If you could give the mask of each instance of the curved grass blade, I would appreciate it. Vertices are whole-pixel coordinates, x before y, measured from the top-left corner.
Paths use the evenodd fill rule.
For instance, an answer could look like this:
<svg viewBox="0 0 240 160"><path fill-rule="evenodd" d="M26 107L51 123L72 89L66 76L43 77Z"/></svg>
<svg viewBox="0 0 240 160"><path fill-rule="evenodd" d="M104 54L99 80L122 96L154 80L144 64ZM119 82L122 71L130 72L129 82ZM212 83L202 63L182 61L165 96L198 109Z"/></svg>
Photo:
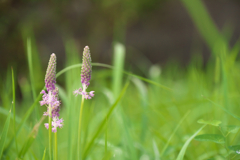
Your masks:
<svg viewBox="0 0 240 160"><path fill-rule="evenodd" d="M239 117L236 115L232 113L223 107L216 103L205 97L207 100L213 104L227 113L236 119L240 121L240 117Z"/></svg>
<svg viewBox="0 0 240 160"><path fill-rule="evenodd" d="M172 89L168 87L155 82L146 78L133 74L129 72L124 71L122 72L130 76L135 77L142 80L146 82L157 86L166 90L171 91L172 91ZM76 64L65 68L56 74L56 77L60 76L60 75L69 70L76 68L81 67L82 64ZM91 63L93 67L94 66L105 67L110 69L114 69L114 67L110 65L99 63Z"/></svg>
<svg viewBox="0 0 240 160"><path fill-rule="evenodd" d="M103 129L106 123L113 111L115 109L119 102L122 98L128 87L129 83L129 80L125 85L116 101L115 102L110 108L106 116L101 123L95 134L87 146L83 154L83 159L85 159L88 153L92 147L96 138L98 137L100 133Z"/></svg>
<svg viewBox="0 0 240 160"><path fill-rule="evenodd" d="M175 160L183 160L186 150L189 144L194 137L206 126L206 124L204 125L196 132L186 141L178 155L177 159Z"/></svg>
<svg viewBox="0 0 240 160"><path fill-rule="evenodd" d="M18 155L19 160L20 159L23 159L29 148L30 148L36 137L37 136L39 127L43 121L46 117L44 117L46 116L42 117L38 123L34 126L31 132L28 137L28 138L23 145L23 146Z"/></svg>
<svg viewBox="0 0 240 160"><path fill-rule="evenodd" d="M43 155L42 160L45 160L46 148L45 149Z"/></svg>
<svg viewBox="0 0 240 160"><path fill-rule="evenodd" d="M0 139L0 159L2 156L3 150L6 138L7 138L7 135L10 123L11 111L12 110L10 110L6 121L4 125L4 126Z"/></svg>
<svg viewBox="0 0 240 160"><path fill-rule="evenodd" d="M182 122L183 122L190 112L189 110L180 121L176 127L171 135L168 140L161 152L162 156L164 156L164 154L172 138L180 126Z"/></svg>
<svg viewBox="0 0 240 160"><path fill-rule="evenodd" d="M23 126L27 119L33 111L35 107L39 102L41 98L41 97L40 93L39 95L35 101L25 114L23 117L23 120L22 118L21 122L16 131L16 137L17 137L20 131L23 127ZM4 154L7 154L12 145L14 141L14 137L12 137L12 138L4 151Z"/></svg>

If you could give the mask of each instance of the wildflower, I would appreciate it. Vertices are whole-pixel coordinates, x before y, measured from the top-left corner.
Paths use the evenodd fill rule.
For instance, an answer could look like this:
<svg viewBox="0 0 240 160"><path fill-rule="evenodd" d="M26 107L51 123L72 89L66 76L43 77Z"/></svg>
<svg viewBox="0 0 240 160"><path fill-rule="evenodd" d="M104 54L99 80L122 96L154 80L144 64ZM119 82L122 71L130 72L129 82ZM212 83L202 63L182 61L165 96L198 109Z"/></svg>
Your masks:
<svg viewBox="0 0 240 160"><path fill-rule="evenodd" d="M90 50L88 46L87 45L84 49L83 54L82 64L81 73L81 78L82 88L80 88L74 91L73 93L77 96L78 94L84 96L85 99L91 99L94 95L94 91L86 92L86 90L88 87L90 83L91 75L92 71L91 60Z"/></svg>
<svg viewBox="0 0 240 160"><path fill-rule="evenodd" d="M39 93L43 94L42 99L42 101L40 101L40 105L43 106L44 104L47 108L47 112L44 112L43 116L50 116L52 119L52 132L56 132L57 131L57 127L59 127L61 128L63 124L63 119L59 119L60 103L59 99L58 98L58 89L59 88L55 87L56 79L56 55L53 53L50 58L48 65L48 66L45 77L45 85L48 92L47 94L45 90L43 90ZM47 123L44 124L47 129L49 128L49 124Z"/></svg>
<svg viewBox="0 0 240 160"><path fill-rule="evenodd" d="M235 152L238 154L240 154L240 150L239 150Z"/></svg>

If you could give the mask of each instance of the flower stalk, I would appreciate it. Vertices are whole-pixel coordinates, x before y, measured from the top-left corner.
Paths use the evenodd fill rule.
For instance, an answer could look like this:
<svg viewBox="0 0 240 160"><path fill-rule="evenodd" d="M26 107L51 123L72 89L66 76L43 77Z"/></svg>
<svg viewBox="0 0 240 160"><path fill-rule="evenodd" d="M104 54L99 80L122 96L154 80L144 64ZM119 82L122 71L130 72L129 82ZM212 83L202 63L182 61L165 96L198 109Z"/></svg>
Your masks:
<svg viewBox="0 0 240 160"><path fill-rule="evenodd" d="M82 118L84 102L85 99L91 99L94 95L94 91L86 92L87 89L90 84L91 75L92 71L91 60L90 50L88 46L87 45L84 49L83 54L82 64L81 73L81 78L82 88L80 88L76 90L73 92L76 96L78 95L82 95L82 99L80 108L79 117L78 135L77 152L77 158L80 160L81 158L81 128Z"/></svg>
<svg viewBox="0 0 240 160"><path fill-rule="evenodd" d="M50 58L48 65L48 66L45 77L45 86L47 90L47 92L44 90L43 90L39 93L43 94L42 98L43 98L41 102L40 100L40 104L41 106L45 105L47 107L47 111L42 115L47 116L49 116L48 121L49 122L44 124L45 126L49 131L49 159L52 160L52 132L55 132L55 152L54 159L58 158L57 157L57 127L61 128L63 125L63 118L59 119L60 103L59 99L58 98L58 89L59 88L55 87L56 79L56 55L53 53Z"/></svg>

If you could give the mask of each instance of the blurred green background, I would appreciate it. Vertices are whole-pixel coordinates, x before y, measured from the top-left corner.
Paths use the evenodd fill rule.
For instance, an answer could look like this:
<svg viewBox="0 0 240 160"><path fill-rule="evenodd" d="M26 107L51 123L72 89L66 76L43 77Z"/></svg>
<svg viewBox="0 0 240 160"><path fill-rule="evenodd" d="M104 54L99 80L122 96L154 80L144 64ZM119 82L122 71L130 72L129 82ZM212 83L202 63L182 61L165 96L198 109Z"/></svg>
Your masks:
<svg viewBox="0 0 240 160"><path fill-rule="evenodd" d="M46 108L39 105L39 93L43 88L45 74L50 53L57 53L57 72L70 66L81 63L82 50L87 44L90 48L93 62L93 76L89 90L94 90L96 94L92 100L86 101L83 117L82 151L76 151L78 116L81 98L73 96L72 92L81 86L80 81L80 66L67 70L57 78L60 98L62 102L60 116L64 118L64 127L58 132L59 155L60 159L76 159L76 153L80 152L87 159L113 159L146 160L155 159L202 160L210 158L220 160L228 158L236 159L240 157L228 149L228 145L236 145L240 143L239 131L234 135L230 134L229 139L223 146L218 146L212 142L203 143L192 139L193 133L210 133L219 134L219 129L208 126L204 129L196 122L200 119L210 120L215 119L222 121L223 125L238 125L239 95L240 68L238 56L240 49L240 23L239 19L240 11L240 2L236 0L202 0L94 0L89 1L65 0L53 1L0 0L0 7L0 106L1 134L6 131L3 127L11 107L13 111L9 131L6 137L5 145L0 144L0 152L3 146L3 159L42 159L45 149L48 160L48 137L47 132L42 123L33 137L31 134ZM102 63L113 65L114 69L109 66L102 67ZM123 87L127 81L131 81L127 89ZM111 108L115 108L108 118L106 114L110 112ZM11 67L15 75L12 78ZM188 139L191 143L185 146ZM124 97L118 96L125 92ZM186 154L184 150L188 147ZM104 121L109 118L108 122ZM43 123L47 122L46 118Z"/></svg>
<svg viewBox="0 0 240 160"><path fill-rule="evenodd" d="M81 55L82 49L85 45L89 45L92 52L92 58L94 62L106 63L110 64L112 59L112 45L115 40L126 45L127 54L126 60L134 65L143 59L147 59L149 63L159 63L162 65L168 61L174 59L181 62L186 65L191 58L191 54L198 52L203 58L205 62L208 58L210 53L199 33L193 23L190 15L179 0L103 0L80 0L41 1L33 0L0 0L0 52L1 53L0 66L1 76L11 64L17 66L18 72L22 73L26 71L26 52L24 48L24 41L27 36L34 36L39 54L41 63L46 64L50 53L54 52L58 55L59 67L63 66L66 57L64 47L66 38L72 38L75 42ZM215 23L220 31L226 29L232 31L231 43L233 44L240 35L239 23L240 7L240 2L236 0L220 0L216 2L215 0L202 1L206 6Z"/></svg>

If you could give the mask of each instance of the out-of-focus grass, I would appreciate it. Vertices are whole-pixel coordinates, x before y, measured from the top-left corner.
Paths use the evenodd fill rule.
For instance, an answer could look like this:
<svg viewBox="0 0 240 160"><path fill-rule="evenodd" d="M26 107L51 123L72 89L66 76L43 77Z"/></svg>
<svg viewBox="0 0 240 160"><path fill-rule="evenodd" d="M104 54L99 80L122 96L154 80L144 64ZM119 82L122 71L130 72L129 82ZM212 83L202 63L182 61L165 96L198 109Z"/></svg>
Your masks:
<svg viewBox="0 0 240 160"><path fill-rule="evenodd" d="M225 159L227 152L222 145L218 146L212 142L200 142L192 139L199 133L219 133L219 129L208 126L204 128L196 122L199 119L211 120L215 119L222 121L224 125L238 125L240 114L238 114L240 91L239 93L240 69L240 64L237 58L240 48L239 41L231 49L228 45L229 37L225 38L217 29L200 0L182 0L183 4L187 9L193 20L213 54L207 65L203 68L203 63L197 54L185 70L176 63L169 62L163 69L153 64L148 71L146 64L142 63L140 67L142 71L146 72L143 77L134 74L134 72L124 71L124 66L130 67L124 61L124 45L115 45L114 61L113 66L93 62L93 73L89 90L95 90L95 97L91 100L86 100L84 107L82 123L82 138L81 151L76 150L78 118L81 98L73 96L73 91L81 86L80 75L81 57L74 41L70 39L65 39L66 61L65 68L57 74L57 81L61 81L59 88L59 95L62 103L60 115L64 120L64 127L58 130L58 149L59 159L75 160L78 151L87 159L132 159L139 159L143 160L152 159L158 160L163 159L183 159L190 160L195 159L200 160L212 158ZM1 104L0 112L1 126L0 153L3 153L2 159L13 159L17 157L28 160L35 159L48 159L48 136L48 132L42 124L38 126L41 116L47 108L38 104L41 98L38 92L44 85L44 74L47 66L40 67L36 46L33 39L32 44L27 44L25 48L34 47L33 52L28 48L27 56L30 72L11 84L11 71L1 80L0 88ZM238 133L229 135L229 145L239 144ZM22 94L22 98L15 101L14 92L17 84ZM15 107L13 116L7 114L13 100ZM121 87L125 81L131 82L127 88ZM126 93L120 95L121 90ZM11 116L13 121L9 124ZM237 154L235 158L240 158ZM9 125L9 131L6 130Z"/></svg>

